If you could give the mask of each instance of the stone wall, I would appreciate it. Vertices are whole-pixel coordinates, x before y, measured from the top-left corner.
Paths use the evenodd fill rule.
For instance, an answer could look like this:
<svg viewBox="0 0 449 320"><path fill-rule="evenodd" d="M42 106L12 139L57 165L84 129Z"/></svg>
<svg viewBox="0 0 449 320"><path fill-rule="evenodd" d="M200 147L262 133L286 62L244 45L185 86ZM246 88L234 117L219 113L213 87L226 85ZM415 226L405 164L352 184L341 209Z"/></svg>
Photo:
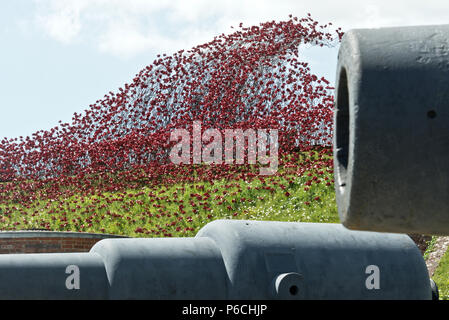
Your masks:
<svg viewBox="0 0 449 320"><path fill-rule="evenodd" d="M88 252L94 244L103 239L110 238L123 238L125 237L115 235L105 234L84 233L70 232L35 231L34 231L4 231L0 233L0 254L19 253L39 253L72 252Z"/></svg>

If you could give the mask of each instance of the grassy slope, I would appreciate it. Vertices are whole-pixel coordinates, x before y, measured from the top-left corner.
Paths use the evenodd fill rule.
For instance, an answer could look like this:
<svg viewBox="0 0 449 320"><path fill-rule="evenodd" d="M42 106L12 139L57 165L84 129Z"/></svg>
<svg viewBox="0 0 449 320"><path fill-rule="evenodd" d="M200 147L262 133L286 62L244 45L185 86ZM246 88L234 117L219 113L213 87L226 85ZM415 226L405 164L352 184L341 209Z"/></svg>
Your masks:
<svg viewBox="0 0 449 320"><path fill-rule="evenodd" d="M242 219L339 223L331 174L322 168L300 176L284 173L281 167L278 175L266 178L264 183L258 179L250 181L235 180L179 184L154 188L145 187L141 189L115 193L105 193L93 196L79 195L58 201L40 200L28 208L18 204L0 205L0 230L42 228L46 225L51 230L112 233L135 237L194 236L201 227L214 219ZM440 289L440 298L449 300L449 251L443 258L433 278ZM313 179L313 183L307 187L306 182Z"/></svg>
<svg viewBox="0 0 449 320"><path fill-rule="evenodd" d="M250 181L237 180L174 184L169 186L147 187L115 193L103 193L95 195L77 195L57 201L40 200L27 207L19 204L0 205L0 230L43 229L66 231L99 232L141 237L168 236L194 236L199 229L213 219L247 219L316 222L338 222L338 217L332 180L331 168L320 168L300 176L279 168L278 175ZM309 187L305 184L308 180L313 180Z"/></svg>
<svg viewBox="0 0 449 320"><path fill-rule="evenodd" d="M445 300L449 300L449 252L448 250L440 261L439 265L434 274L432 278L433 278L439 289L440 299Z"/></svg>
<svg viewBox="0 0 449 320"><path fill-rule="evenodd" d="M443 256L440 261L437 268L433 274L432 278L438 286L440 298L442 300L449 300L449 249ZM427 258L430 252L434 251L434 244L437 237L433 237L423 258Z"/></svg>

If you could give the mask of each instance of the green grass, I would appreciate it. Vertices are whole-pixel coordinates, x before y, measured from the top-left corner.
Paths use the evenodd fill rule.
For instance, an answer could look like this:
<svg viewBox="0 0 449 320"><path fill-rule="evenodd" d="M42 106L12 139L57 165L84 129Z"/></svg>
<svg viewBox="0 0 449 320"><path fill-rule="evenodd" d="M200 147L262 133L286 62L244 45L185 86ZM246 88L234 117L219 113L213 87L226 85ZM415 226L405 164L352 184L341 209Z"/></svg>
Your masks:
<svg viewBox="0 0 449 320"><path fill-rule="evenodd" d="M439 296L440 300L449 300L449 249L443 256L440 261L437 268L434 273L432 278L438 286L439 292ZM428 248L424 256L426 259L429 253L433 251L433 247L437 238L436 236L433 236Z"/></svg>
<svg viewBox="0 0 449 320"><path fill-rule="evenodd" d="M198 230L212 220L221 219L240 219L339 223L335 199L332 171L325 168L315 169L300 176L280 167L277 175L263 178L258 177L250 181L240 180L224 180L208 182L182 183L167 186L147 187L114 193L105 192L94 195L76 195L56 200L41 199L29 205L13 204L0 204L0 229L7 230L42 229L61 231L99 232L138 237L171 237L194 236Z"/></svg>
<svg viewBox="0 0 449 320"><path fill-rule="evenodd" d="M431 240L428 243L428 245L425 252L423 256L426 261L430 254L431 253L434 251L434 246L435 248L436 241L438 237L436 236L432 236Z"/></svg>

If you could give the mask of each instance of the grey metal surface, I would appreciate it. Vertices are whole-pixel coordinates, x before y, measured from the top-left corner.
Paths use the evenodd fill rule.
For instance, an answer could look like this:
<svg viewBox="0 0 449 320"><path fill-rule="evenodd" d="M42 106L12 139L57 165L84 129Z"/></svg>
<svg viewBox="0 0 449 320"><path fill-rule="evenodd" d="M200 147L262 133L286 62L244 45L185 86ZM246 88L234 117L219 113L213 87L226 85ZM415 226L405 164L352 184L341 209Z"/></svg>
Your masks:
<svg viewBox="0 0 449 320"><path fill-rule="evenodd" d="M108 285L105 267L102 259L99 255L92 253L40 253L38 254L8 254L0 255L0 299L6 300L19 299L30 299L39 300L43 299L62 300L89 299L108 299ZM79 290L71 290L67 289L66 284L67 278L71 275L66 273L67 266L75 265L79 267L80 275L80 286Z"/></svg>
<svg viewBox="0 0 449 320"><path fill-rule="evenodd" d="M219 249L211 239L205 238L198 239L192 238L154 238L152 239L108 239L102 240L95 245L90 252L99 254L104 260L109 282L109 299L225 299L227 290L226 285L226 272Z"/></svg>
<svg viewBox="0 0 449 320"><path fill-rule="evenodd" d="M335 187L340 220L347 227L352 229L425 234L449 234L449 25L408 27L350 30L343 37L338 58L336 93L336 109L334 121L334 145Z"/></svg>
<svg viewBox="0 0 449 320"><path fill-rule="evenodd" d="M253 221L218 220L210 223L200 230L196 237L208 237L214 240L221 251L228 275L228 299L262 299L285 298L285 296L273 297L267 286L280 275L293 272L301 275L303 279L299 281L297 294L289 298L303 299L431 299L431 293L428 272L420 251L407 235L348 230L339 224ZM368 290L364 284L368 276L365 272L368 265L377 265L380 270L380 289Z"/></svg>
<svg viewBox="0 0 449 320"><path fill-rule="evenodd" d="M242 299L431 299L432 291L426 266L419 250L411 239L405 235L379 233L349 230L338 224L328 224L219 220L208 224L193 238L129 239L107 239L99 241L88 253L32 254L9 254L0 256L0 298L5 299L229 299L235 300ZM67 288L67 268L70 264L79 267L79 289ZM373 265L379 268L379 289L369 289L366 284L368 278L367 267Z"/></svg>

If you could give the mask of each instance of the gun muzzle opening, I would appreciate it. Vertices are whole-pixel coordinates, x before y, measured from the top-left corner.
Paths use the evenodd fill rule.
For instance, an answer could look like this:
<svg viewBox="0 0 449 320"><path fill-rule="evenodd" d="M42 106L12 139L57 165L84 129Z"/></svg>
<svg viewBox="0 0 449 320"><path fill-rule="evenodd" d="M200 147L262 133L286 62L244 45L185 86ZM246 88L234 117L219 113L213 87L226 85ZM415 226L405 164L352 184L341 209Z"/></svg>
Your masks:
<svg viewBox="0 0 449 320"><path fill-rule="evenodd" d="M336 122L335 132L336 136L336 141L335 156L337 165L336 168L336 182L340 188L346 187L346 181L349 153L349 136L350 132L349 105L349 97L346 71L343 67L340 72L337 95L335 112Z"/></svg>

